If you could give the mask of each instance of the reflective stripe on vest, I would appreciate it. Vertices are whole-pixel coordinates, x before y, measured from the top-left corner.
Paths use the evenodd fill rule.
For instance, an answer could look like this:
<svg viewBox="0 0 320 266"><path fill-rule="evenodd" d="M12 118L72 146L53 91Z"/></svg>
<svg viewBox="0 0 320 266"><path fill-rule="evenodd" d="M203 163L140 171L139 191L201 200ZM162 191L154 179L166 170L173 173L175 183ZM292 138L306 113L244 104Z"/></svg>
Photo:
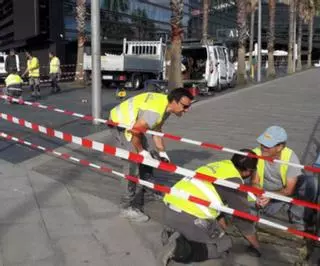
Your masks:
<svg viewBox="0 0 320 266"><path fill-rule="evenodd" d="M19 75L15 74L10 74L5 80L5 81L6 86L15 85L20 85L22 82L23 84L23 82Z"/></svg>
<svg viewBox="0 0 320 266"><path fill-rule="evenodd" d="M138 117L139 111L148 110L152 111L159 114L159 118L153 126L153 128L160 124L162 121L168 104L167 95L162 94L158 93L142 93L127 100L115 107L110 111L110 119L115 122L120 123L132 127L135 123ZM125 132L126 139L129 141L131 140L132 136L131 132L127 130Z"/></svg>
<svg viewBox="0 0 320 266"><path fill-rule="evenodd" d="M60 61L56 56L54 57L50 60L50 73L54 73L53 74L61 72L60 71Z"/></svg>
<svg viewBox="0 0 320 266"><path fill-rule="evenodd" d="M209 201L218 206L223 206L223 202L220 196L212 183L191 178L185 177L174 185L173 188L182 191L186 193L204 200ZM220 213L216 210L212 208L202 208L205 207L192 202L177 197L170 194L166 194L164 198L164 202L171 205L176 209L183 211L189 214L202 219L209 219L216 218ZM241 179L239 171L235 168L232 162L228 160L213 163L200 167L196 171L204 174L216 177L220 179L237 178L237 177Z"/></svg>
<svg viewBox="0 0 320 266"><path fill-rule="evenodd" d="M258 175L260 179L260 187L263 188L264 180L264 174L265 164L265 160L260 159L258 160L257 171ZM289 162L293 151L290 149L286 147L281 151L280 161L281 160L287 162ZM286 164L281 164L280 169L280 173L283 185L284 186L286 186L287 182L287 175L288 165ZM257 155L261 156L262 153L260 148L258 147L253 150Z"/></svg>
<svg viewBox="0 0 320 266"><path fill-rule="evenodd" d="M34 57L32 57L32 59L27 61L27 66L29 70L29 77L38 77L40 76L39 63L39 62L38 58ZM32 70L30 70L30 68L35 68Z"/></svg>

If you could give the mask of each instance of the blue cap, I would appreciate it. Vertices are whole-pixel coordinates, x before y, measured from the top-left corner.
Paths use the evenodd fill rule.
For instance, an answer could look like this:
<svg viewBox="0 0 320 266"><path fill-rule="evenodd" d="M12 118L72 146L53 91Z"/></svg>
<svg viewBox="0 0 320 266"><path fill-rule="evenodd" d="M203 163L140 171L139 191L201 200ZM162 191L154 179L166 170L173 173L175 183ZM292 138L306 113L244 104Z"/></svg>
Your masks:
<svg viewBox="0 0 320 266"><path fill-rule="evenodd" d="M288 141L287 140L287 134L284 128L283 128L279 126L272 126L268 128L267 128L264 133L260 135L257 139L257 142L269 148L273 147L280 143Z"/></svg>

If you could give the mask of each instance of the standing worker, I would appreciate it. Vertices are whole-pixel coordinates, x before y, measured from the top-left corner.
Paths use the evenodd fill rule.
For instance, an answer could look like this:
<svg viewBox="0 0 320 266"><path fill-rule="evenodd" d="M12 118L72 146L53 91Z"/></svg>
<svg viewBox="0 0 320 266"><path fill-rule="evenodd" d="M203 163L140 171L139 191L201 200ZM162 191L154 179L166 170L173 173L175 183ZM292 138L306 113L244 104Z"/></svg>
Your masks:
<svg viewBox="0 0 320 266"><path fill-rule="evenodd" d="M128 99L111 110L109 119L115 122L130 126L133 130L127 130L120 128L112 128L112 135L117 146L129 151L138 153L146 158L152 158L148 150L148 146L146 137L142 132L149 129L161 132L164 123L171 113L179 117L189 110L193 97L189 91L183 88L178 88L171 91L168 95L157 93L143 93ZM124 194L121 200L121 216L137 222L145 222L149 220L148 216L141 212L143 205L144 192L142 187L130 181L123 180ZM126 161L123 169L125 174L147 179L151 176L144 173L145 169L142 165ZM161 158L170 162L170 160L165 150L164 140L158 136L153 136L153 140Z"/></svg>
<svg viewBox="0 0 320 266"><path fill-rule="evenodd" d="M164 223L167 227L162 234L162 241L164 246L157 259L158 266L166 266L170 260L185 262L193 258L200 260L227 258L229 250L232 246L231 238L225 232L227 225L223 215L218 210L200 205L174 195L166 194L163 200L166 205L164 213ZM227 206L236 210L249 213L250 211L250 205L247 199L247 193L216 185L210 182L189 177L185 177L174 185L173 188L214 204L218 206ZM257 166L258 159L236 154L229 160L218 161L202 166L196 170L197 172L239 184L243 184L245 179L252 177ZM240 231L249 243L248 252L257 257L261 257L260 247L256 235L254 222L237 217L233 217L233 223ZM251 150L243 149L240 151L253 153Z"/></svg>
<svg viewBox="0 0 320 266"><path fill-rule="evenodd" d="M32 97L39 98L40 98L40 68L39 61L37 57L34 56L33 57L31 52L26 52L27 62L27 68L23 74L22 77L23 77L27 74L28 74L29 80L30 89L32 90Z"/></svg>
<svg viewBox="0 0 320 266"><path fill-rule="evenodd" d="M51 93L56 93L61 91L61 89L58 84L59 76L61 72L60 67L60 61L58 57L52 52L49 52L50 66L50 71L51 89Z"/></svg>
<svg viewBox="0 0 320 266"><path fill-rule="evenodd" d="M11 97L19 97L21 100L22 91L22 87L23 81L19 75L16 71L12 71L12 73L8 75L5 81L6 88L4 90L4 94ZM11 101L7 100L8 103Z"/></svg>
<svg viewBox="0 0 320 266"><path fill-rule="evenodd" d="M12 49L10 49L10 54L6 57L5 64L5 70L8 74L8 75L12 73L16 73L20 71L20 66L19 59L18 55L16 55L14 50Z"/></svg>

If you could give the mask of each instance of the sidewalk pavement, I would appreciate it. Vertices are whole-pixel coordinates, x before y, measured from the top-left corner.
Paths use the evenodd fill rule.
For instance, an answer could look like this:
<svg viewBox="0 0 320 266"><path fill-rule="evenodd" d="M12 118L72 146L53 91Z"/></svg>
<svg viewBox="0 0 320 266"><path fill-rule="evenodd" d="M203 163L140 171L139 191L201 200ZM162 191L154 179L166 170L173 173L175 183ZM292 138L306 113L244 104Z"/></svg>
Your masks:
<svg viewBox="0 0 320 266"><path fill-rule="evenodd" d="M40 155L16 164L1 160L1 176L0 197L2 204L0 211L0 265L21 266L45 266L49 265L74 266L84 265L97 266L101 265L108 266L155 266L155 257L160 247L160 241L162 204L157 202L146 204L146 211L153 219L148 223L139 225L130 223L119 217L118 202L121 193L118 179L108 174L102 174L84 167L46 155ZM319 99L320 86L317 77L317 69L237 91L197 103L192 108L189 114L179 120L171 118L163 131L203 141L207 141L233 148L254 147L256 137L267 127L273 124L279 124L287 129L289 136L289 145L301 156L307 153L307 163L311 163L314 149L319 148L314 140L320 137L319 116L320 112ZM263 244L264 256L259 260L246 254L243 240L237 238L233 250L234 262L230 265L289 265L294 262L296 249L286 245ZM174 163L192 169L211 161L224 158L230 158L230 154L201 149L187 144L167 141L168 152ZM57 150L72 154L79 158L86 158L95 163L110 166L116 170L120 170L120 160L72 145L67 145ZM172 184L177 180L177 176L156 172L159 183ZM89 137L110 144L109 132L105 130ZM188 264L202 266L222 265L221 260ZM21 145L16 143L18 152Z"/></svg>

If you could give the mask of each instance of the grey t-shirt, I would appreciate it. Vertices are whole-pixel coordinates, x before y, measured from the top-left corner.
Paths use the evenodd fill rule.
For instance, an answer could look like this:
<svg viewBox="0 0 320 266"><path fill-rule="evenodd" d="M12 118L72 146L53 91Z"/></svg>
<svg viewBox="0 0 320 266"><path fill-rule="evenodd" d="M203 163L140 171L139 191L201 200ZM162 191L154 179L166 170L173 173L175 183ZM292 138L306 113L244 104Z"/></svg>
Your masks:
<svg viewBox="0 0 320 266"><path fill-rule="evenodd" d="M264 183L263 187L265 190L272 191L276 191L280 190L284 187L282 182L280 169L281 165L281 164L277 163L273 163L265 161ZM297 167L288 166L287 175L287 179L293 178L298 176L302 174L301 169L295 168ZM300 162L296 154L293 152L289 161L289 162L293 163L300 164Z"/></svg>
<svg viewBox="0 0 320 266"><path fill-rule="evenodd" d="M152 129L156 126L156 123L160 116L159 113L148 110L140 110L138 114L138 119L142 119L147 123L149 128ZM170 113L165 113L162 121L165 121L170 115Z"/></svg>

